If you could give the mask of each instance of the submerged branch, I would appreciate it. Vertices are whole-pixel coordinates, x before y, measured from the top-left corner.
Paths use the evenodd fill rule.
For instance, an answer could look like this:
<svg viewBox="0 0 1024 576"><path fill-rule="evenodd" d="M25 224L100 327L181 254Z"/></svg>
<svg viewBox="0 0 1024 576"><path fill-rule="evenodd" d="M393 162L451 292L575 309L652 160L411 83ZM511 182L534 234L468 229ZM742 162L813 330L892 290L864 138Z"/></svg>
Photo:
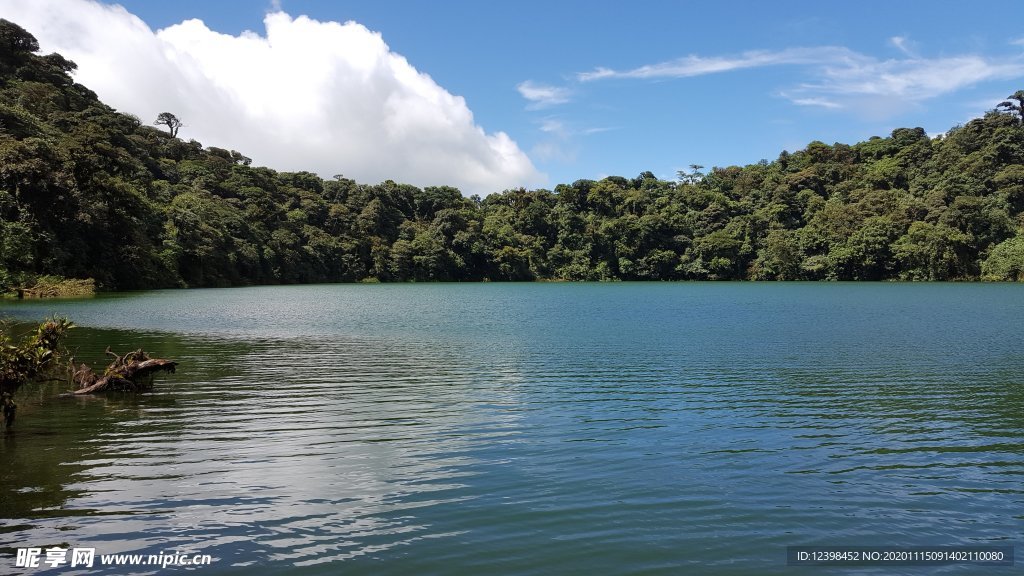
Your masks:
<svg viewBox="0 0 1024 576"><path fill-rule="evenodd" d="M115 358L101 376L83 363L73 372L72 381L78 388L72 393L78 395L107 391L138 391L150 388L155 373L163 371L173 373L178 363L167 359L151 358L142 348L119 357L108 348L105 353Z"/></svg>

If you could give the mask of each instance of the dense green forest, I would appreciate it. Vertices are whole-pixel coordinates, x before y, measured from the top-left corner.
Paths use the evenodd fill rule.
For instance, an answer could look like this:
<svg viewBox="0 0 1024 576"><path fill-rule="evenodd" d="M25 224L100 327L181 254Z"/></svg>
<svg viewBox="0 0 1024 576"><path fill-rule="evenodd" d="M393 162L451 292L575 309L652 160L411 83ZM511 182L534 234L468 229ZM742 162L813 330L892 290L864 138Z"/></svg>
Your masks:
<svg viewBox="0 0 1024 576"><path fill-rule="evenodd" d="M41 56L35 37L15 24L0 20L0 289L26 284L42 274L93 279L104 289L354 281L605 280L702 280L706 279L809 280L1024 280L1024 91L986 115L932 139L921 128L904 128L852 145L812 142L804 149L751 165L680 173L677 181L660 180L651 173L559 184L553 191L514 189L469 199L450 186L420 188L390 181L372 185L253 166L241 153L178 139L174 114L160 115L161 128L110 108L71 77L76 65L57 54Z"/></svg>

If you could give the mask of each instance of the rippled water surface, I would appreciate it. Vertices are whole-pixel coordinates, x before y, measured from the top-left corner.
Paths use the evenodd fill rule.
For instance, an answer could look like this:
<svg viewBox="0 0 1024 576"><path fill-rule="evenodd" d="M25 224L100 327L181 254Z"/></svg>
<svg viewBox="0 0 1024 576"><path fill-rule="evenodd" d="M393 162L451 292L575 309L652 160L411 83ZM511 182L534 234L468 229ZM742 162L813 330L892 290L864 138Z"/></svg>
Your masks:
<svg viewBox="0 0 1024 576"><path fill-rule="evenodd" d="M81 359L100 364L106 345L119 352L139 347L180 362L178 374L159 379L152 394L61 399L57 383L20 391L18 423L0 439L0 573L10 571L16 546L89 546L101 553L195 551L214 555L203 573L418 574L694 573L699 574L893 574L902 569L799 569L785 566L786 545L1013 545L1024 537L1024 286L991 284L624 284L345 285L146 292L85 300L0 303L0 315L31 321L56 311L80 324L69 344ZM949 567L940 573L977 574L979 568Z"/></svg>

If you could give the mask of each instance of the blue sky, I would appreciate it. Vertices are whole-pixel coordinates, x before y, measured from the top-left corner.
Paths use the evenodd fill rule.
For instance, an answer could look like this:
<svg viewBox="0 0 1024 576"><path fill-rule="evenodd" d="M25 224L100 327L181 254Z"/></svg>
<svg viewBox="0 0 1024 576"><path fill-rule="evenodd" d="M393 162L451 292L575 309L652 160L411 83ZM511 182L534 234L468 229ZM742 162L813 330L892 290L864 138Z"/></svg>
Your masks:
<svg viewBox="0 0 1024 576"><path fill-rule="evenodd" d="M362 172L359 165L373 162L358 154L318 160L308 153L314 171L345 173L363 181L387 176L421 185L438 184L444 169L465 192L485 193L519 185L551 188L558 183L615 174L631 177L647 169L666 179L690 164L717 166L752 163L803 147L812 140L852 143L902 127L921 126L934 135L977 116L1024 85L1024 5L1011 2L675 2L548 1L484 2L477 0L399 1L174 1L127 0L119 3L155 32L199 18L209 31L233 37L248 31L267 36L266 13L282 11L294 19L304 15L321 23L354 21L378 34L392 54L403 56L415 71L428 75L443 94L464 99L421 111L459 118L467 136L436 144L427 133L395 129L425 150L438 150L436 157L360 134L351 120L314 141L334 147L334 138L358 137L378 156L396 160ZM239 142L217 142L244 131L206 121L189 129L189 117L181 136L199 138L204 144L235 147L271 167L294 170L301 158L277 157L267 134L251 133ZM82 27L104 28L102 17L77 17L87 0L9 0L19 5L11 16L42 19L45 4L64 2ZM386 100L388 92L376 86L347 82L337 97L363 107L359 95L373 93ZM99 39L78 56L83 83L92 86L85 68L108 48ZM141 74L115 79L110 71L98 77L100 98L108 99L104 80L117 87L141 79ZM70 50L67 30L48 31L55 48ZM161 40L197 44L202 34L182 32ZM160 97L113 103L129 113ZM476 169L492 172L492 177L458 176ZM230 81L232 75L211 73L217 86ZM276 140L287 141L287 125L274 130ZM458 146L488 148L475 156ZM412 122L442 130L445 123ZM221 104L246 99L243 91ZM408 108L419 109L418 103L405 98ZM469 133L482 130L486 142ZM471 155L475 168L461 162Z"/></svg>

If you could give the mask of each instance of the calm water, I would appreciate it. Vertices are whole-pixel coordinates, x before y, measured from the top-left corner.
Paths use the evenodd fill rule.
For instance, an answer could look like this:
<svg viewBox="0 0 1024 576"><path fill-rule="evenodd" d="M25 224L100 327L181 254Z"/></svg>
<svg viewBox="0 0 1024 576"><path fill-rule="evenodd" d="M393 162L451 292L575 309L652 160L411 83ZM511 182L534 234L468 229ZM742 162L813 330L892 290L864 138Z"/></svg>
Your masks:
<svg viewBox="0 0 1024 576"><path fill-rule="evenodd" d="M91 546L100 553L196 551L216 558L202 573L251 572L318 574L789 574L1009 574L1018 568L787 568L786 545L1018 545L1024 537L1024 286L991 284L625 284L346 285L148 292L81 301L2 303L0 315L31 321L57 311L80 324L70 344L80 358L100 364L107 344L119 352L139 347L181 361L178 374L161 379L149 395L58 399L59 385L35 387L22 393L17 426L0 440L0 573L12 571L14 547Z"/></svg>

